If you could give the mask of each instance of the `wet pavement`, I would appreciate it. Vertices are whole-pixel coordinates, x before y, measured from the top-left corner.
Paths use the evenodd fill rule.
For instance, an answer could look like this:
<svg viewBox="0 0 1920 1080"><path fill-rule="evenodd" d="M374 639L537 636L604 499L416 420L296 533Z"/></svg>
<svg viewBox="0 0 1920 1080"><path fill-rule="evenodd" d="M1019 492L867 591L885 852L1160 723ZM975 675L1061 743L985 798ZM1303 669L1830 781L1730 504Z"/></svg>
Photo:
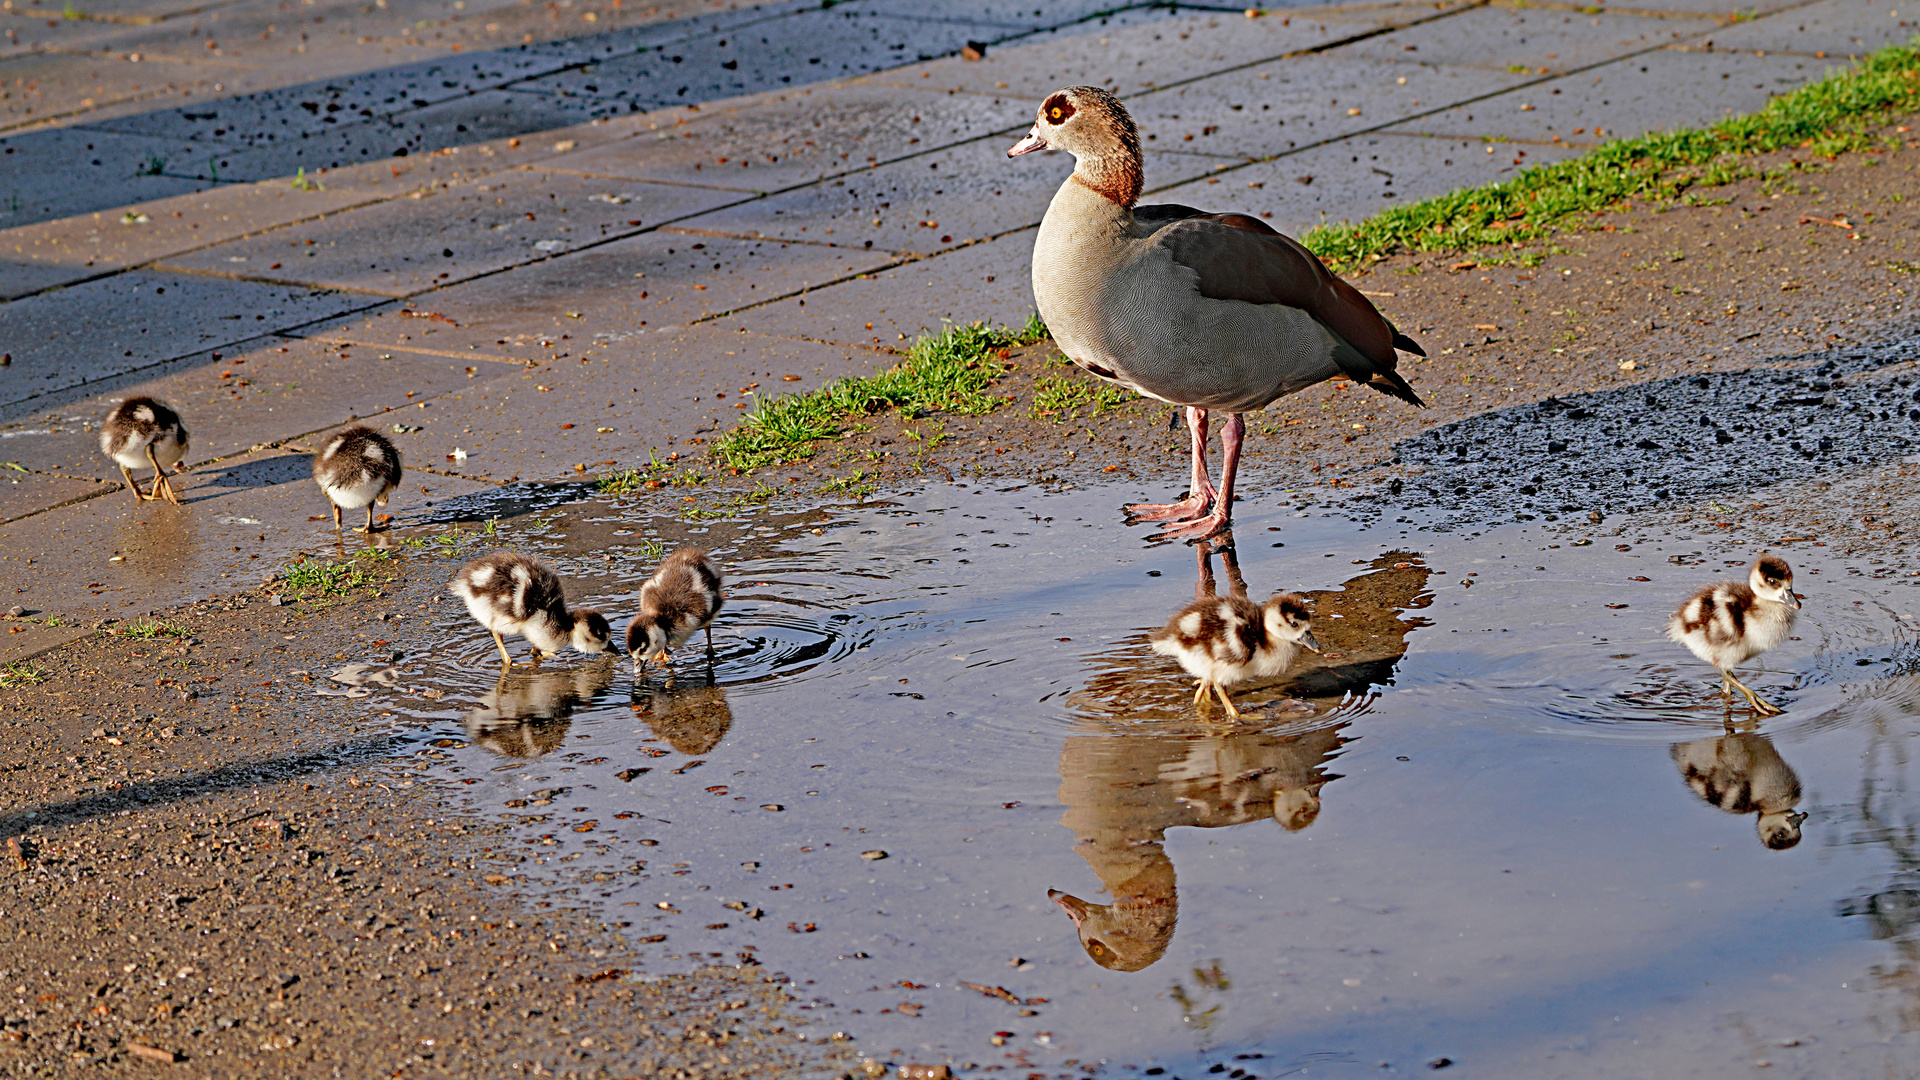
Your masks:
<svg viewBox="0 0 1920 1080"><path fill-rule="evenodd" d="M418 594L428 613L374 704L431 750L426 772L468 815L509 829L482 860L520 889L616 924L652 974L742 962L787 974L821 1023L856 1033L861 1053L890 1064L948 1061L968 1074L1206 1075L1216 1063L1255 1076L1424 1070L1443 1058L1486 1076L1718 1075L1763 1059L1798 1076L1884 1075L1913 1053L1908 828L1914 811L1901 766L1914 726L1912 578L1805 544L1788 548L1808 609L1754 685L1789 709L1759 729L1721 706L1712 672L1663 638L1664 615L1690 589L1750 562L1750 548L1680 533L1659 519L1510 524L1469 535L1417 510L1392 523L1317 498L1243 508L1236 563L1205 560L1209 587L1307 591L1325 654L1238 696L1242 722L1195 716L1188 677L1146 648L1145 633L1194 597L1201 559L1113 523L1134 486L999 489L955 483L835 511L755 514L698 528L604 501L560 507L508 542L559 567L580 600L620 611L651 567L655 544L714 543L731 592L710 660L690 644L669 679L578 656L497 679L489 641L449 600ZM1797 847L1769 850L1736 799L1709 805L1706 788L1746 785L1808 815Z"/></svg>

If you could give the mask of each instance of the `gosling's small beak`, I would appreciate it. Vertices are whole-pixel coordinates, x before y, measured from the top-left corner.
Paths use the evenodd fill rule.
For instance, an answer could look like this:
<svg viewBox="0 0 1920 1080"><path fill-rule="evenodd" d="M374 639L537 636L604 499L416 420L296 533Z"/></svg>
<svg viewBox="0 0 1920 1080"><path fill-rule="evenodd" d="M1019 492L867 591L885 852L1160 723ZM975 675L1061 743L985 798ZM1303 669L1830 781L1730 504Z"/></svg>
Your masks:
<svg viewBox="0 0 1920 1080"><path fill-rule="evenodd" d="M1310 630L1300 638L1300 644L1306 648L1317 653L1322 651L1320 646Z"/></svg>
<svg viewBox="0 0 1920 1080"><path fill-rule="evenodd" d="M1795 610L1801 609L1803 605L1800 597L1789 588L1785 594L1788 601Z"/></svg>
<svg viewBox="0 0 1920 1080"><path fill-rule="evenodd" d="M1793 812L1788 815L1787 820L1792 827L1797 828L1807 819L1808 815L1806 812Z"/></svg>
<svg viewBox="0 0 1920 1080"><path fill-rule="evenodd" d="M1008 158L1049 148L1037 125L1025 137L1007 151Z"/></svg>

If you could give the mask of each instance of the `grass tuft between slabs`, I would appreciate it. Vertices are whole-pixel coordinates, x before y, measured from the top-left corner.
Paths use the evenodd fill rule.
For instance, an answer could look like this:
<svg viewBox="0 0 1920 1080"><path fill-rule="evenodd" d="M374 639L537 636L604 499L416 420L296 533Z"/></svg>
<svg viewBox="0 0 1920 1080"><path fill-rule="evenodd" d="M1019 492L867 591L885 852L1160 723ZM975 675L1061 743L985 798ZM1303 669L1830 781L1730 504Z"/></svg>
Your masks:
<svg viewBox="0 0 1920 1080"><path fill-rule="evenodd" d="M730 468L746 470L812 457L814 442L839 435L853 418L889 409L979 415L992 411L1001 401L987 392L993 381L1004 373L1004 350L1045 339L1047 330L1036 314L1021 328L992 327L982 322L949 326L941 333L914 340L904 360L879 375L844 378L815 391L768 398L711 448L716 460Z"/></svg>

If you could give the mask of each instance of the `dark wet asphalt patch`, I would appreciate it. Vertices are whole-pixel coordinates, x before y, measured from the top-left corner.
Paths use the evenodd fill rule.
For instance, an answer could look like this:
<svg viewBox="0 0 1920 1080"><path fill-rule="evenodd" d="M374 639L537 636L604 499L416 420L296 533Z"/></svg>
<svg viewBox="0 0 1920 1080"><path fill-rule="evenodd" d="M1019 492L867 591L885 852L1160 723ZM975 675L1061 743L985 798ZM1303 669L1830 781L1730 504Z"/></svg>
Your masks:
<svg viewBox="0 0 1920 1080"><path fill-rule="evenodd" d="M1437 508L1445 522L1495 524L1593 513L1614 514L1698 501L1719 492L1752 489L1908 456L1920 440L1920 376L1906 365L1920 355L1920 344L1908 340L1780 358L1783 367L1688 375L1607 391L1561 397L1483 414L1436 428L1396 446L1399 461L1423 470L1398 482L1397 503L1410 508Z"/></svg>

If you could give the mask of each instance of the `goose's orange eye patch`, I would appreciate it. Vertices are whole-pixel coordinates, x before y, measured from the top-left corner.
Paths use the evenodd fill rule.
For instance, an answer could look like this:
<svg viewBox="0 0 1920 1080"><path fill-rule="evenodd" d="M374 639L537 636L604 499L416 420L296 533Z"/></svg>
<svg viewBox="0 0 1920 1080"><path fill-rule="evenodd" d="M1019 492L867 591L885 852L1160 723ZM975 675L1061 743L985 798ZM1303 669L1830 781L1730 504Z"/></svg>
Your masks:
<svg viewBox="0 0 1920 1080"><path fill-rule="evenodd" d="M1044 107L1044 114L1049 122L1056 125L1062 123L1073 115L1076 110L1074 106L1062 95L1057 94L1048 100Z"/></svg>

